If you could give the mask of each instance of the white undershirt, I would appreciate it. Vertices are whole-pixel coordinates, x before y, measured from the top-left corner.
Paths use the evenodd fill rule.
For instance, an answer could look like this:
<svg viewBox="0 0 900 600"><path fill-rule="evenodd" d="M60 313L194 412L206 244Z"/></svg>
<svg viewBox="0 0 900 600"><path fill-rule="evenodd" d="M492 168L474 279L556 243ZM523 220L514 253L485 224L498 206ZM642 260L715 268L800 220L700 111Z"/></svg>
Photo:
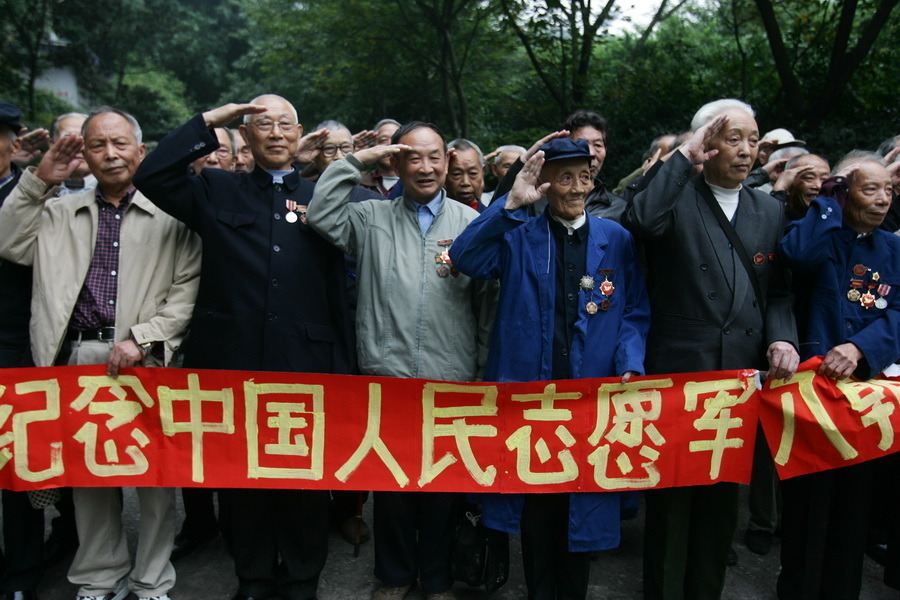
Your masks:
<svg viewBox="0 0 900 600"><path fill-rule="evenodd" d="M728 221L732 220L738 207L739 199L739 195L742 188L740 184L737 188L731 189L717 186L706 181L714 196L724 213Z"/></svg>
<svg viewBox="0 0 900 600"><path fill-rule="evenodd" d="M566 220L556 216L552 214L550 216L556 221L565 227L567 230L568 235L573 235L574 231L579 228L585 223L586 219L586 214L582 213L580 216L573 220Z"/></svg>

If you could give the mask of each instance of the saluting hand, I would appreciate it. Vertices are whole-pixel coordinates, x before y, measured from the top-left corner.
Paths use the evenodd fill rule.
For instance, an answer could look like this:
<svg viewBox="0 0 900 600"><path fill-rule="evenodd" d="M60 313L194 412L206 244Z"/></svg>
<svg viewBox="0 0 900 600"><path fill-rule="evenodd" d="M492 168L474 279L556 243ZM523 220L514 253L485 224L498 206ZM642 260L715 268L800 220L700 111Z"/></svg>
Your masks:
<svg viewBox="0 0 900 600"><path fill-rule="evenodd" d="M224 127L233 121L248 114L258 114L266 112L268 109L265 105L261 105L246 103L242 104L230 103L220 107L204 112L203 117L208 128Z"/></svg>
<svg viewBox="0 0 900 600"><path fill-rule="evenodd" d="M37 168L35 175L49 186L57 185L66 180L84 159L80 155L83 149L83 138L79 135L64 135L59 138L50 148Z"/></svg>
<svg viewBox="0 0 900 600"><path fill-rule="evenodd" d="M392 145L376 146L367 148L354 152L354 157L365 165L372 165L384 158L398 152L412 150L411 147L405 144L390 144Z"/></svg>
<svg viewBox="0 0 900 600"><path fill-rule="evenodd" d="M695 165L699 165L714 157L718 152L717 148L707 151L706 149L712 140L721 130L729 117L725 112L715 117L706 124L695 131L692 137L683 145L678 149L682 154Z"/></svg>
<svg viewBox="0 0 900 600"><path fill-rule="evenodd" d="M505 206L506 210L515 210L521 207L531 205L539 200L550 186L550 182L540 183L540 176L544 161L544 151L539 151L526 161L523 167L516 177L510 191L507 196Z"/></svg>

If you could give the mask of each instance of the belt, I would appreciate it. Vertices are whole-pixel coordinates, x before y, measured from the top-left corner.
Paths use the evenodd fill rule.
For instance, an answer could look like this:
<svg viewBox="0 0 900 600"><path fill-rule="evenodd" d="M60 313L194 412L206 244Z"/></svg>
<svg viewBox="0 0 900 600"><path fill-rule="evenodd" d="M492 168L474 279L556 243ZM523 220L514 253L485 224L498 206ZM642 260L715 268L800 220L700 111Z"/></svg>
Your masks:
<svg viewBox="0 0 900 600"><path fill-rule="evenodd" d="M110 342L111 341L115 341L115 327L100 327L102 328L84 331L69 330L67 334L67 339L74 341L90 341L94 340Z"/></svg>

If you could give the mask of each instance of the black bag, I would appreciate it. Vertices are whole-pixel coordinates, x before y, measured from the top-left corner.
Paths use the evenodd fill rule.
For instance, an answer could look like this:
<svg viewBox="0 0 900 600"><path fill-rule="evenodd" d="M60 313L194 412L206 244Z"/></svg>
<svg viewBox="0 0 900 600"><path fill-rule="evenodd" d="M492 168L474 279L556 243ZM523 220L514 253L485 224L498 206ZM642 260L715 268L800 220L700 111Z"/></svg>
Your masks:
<svg viewBox="0 0 900 600"><path fill-rule="evenodd" d="M481 508L477 505L466 502L457 519L455 536L451 559L451 574L454 580L462 582L471 587L483 587L488 593L498 589L507 581L509 573L509 539L507 533L484 527L481 523Z"/></svg>

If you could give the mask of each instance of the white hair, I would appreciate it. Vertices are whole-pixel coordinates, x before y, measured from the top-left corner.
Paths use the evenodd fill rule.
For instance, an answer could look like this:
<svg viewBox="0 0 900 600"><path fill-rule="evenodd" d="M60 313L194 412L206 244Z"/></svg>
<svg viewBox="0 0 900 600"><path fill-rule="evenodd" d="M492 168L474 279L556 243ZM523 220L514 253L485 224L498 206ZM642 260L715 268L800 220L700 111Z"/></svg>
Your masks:
<svg viewBox="0 0 900 600"><path fill-rule="evenodd" d="M482 166L486 164L484 158L484 156L480 148L473 142L464 138L457 138L447 144L447 149L456 149L460 151L475 150L479 157L479 162Z"/></svg>
<svg viewBox="0 0 900 600"><path fill-rule="evenodd" d="M250 102L250 104L257 104L262 100L272 98L281 100L288 104L295 120L299 123L299 119L297 111L291 102L281 96L274 94L263 94L253 98ZM246 113L243 117L243 123L246 124L250 123L252 115Z"/></svg>
<svg viewBox="0 0 900 600"><path fill-rule="evenodd" d="M502 153L511 152L516 152L521 155L526 153L526 149L524 147L516 145L503 145L496 148L495 151L497 153L493 161L497 165L500 161Z"/></svg>
<svg viewBox="0 0 900 600"><path fill-rule="evenodd" d="M696 131L724 111L731 109L740 109L748 113L751 117L755 117L755 112L751 106L745 102L737 99L729 98L731 99L721 99L707 103L700 108L695 114L692 120L691 127L692 131Z"/></svg>

